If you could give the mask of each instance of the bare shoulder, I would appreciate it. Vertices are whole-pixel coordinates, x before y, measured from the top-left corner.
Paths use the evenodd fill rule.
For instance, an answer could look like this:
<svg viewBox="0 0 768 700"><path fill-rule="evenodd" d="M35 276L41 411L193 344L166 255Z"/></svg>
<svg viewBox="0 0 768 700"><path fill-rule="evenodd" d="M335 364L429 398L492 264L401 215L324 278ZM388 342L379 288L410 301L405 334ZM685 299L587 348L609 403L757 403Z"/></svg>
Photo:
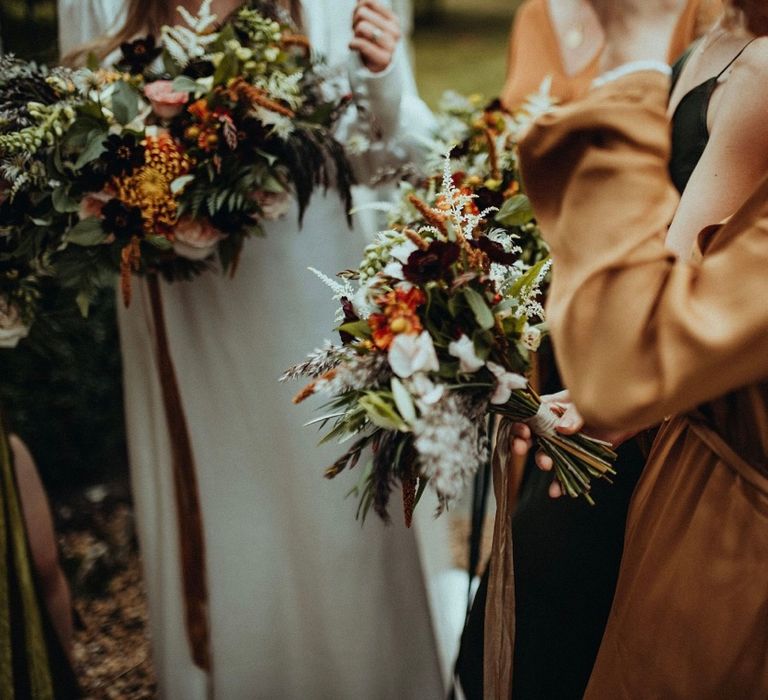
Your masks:
<svg viewBox="0 0 768 700"><path fill-rule="evenodd" d="M765 80L768 76L768 36L756 38L748 45L734 67L733 74L741 73Z"/></svg>
<svg viewBox="0 0 768 700"><path fill-rule="evenodd" d="M762 132L768 107L768 91L764 88L768 81L768 37L762 37L753 41L735 63L728 74L718 98L717 113L714 117L715 125L719 122L724 126L722 117L727 117L726 122L732 119L748 128L748 123L753 122Z"/></svg>

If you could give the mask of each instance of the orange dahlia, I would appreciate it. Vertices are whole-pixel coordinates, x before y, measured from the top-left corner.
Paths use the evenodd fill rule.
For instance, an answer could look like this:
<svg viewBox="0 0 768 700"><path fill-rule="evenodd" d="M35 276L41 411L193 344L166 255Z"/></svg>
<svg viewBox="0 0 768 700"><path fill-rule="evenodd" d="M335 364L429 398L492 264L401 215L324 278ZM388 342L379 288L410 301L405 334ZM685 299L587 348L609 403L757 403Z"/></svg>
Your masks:
<svg viewBox="0 0 768 700"><path fill-rule="evenodd" d="M382 308L382 312L373 314L369 318L369 325L372 331L373 344L381 350L387 350L396 336L400 334L417 335L424 329L416 310L425 302L425 294L419 289L414 287L408 290L399 289L388 292L380 297L376 301Z"/></svg>

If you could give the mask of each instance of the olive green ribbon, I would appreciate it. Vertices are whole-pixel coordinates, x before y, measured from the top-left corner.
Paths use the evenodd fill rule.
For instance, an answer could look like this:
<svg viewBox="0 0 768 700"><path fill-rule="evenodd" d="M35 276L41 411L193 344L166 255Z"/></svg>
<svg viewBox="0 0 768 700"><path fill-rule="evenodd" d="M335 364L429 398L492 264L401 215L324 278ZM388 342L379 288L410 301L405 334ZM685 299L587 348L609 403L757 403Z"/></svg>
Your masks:
<svg viewBox="0 0 768 700"><path fill-rule="evenodd" d="M12 626L20 621L23 626L25 667L23 672L27 674L27 683L33 700L53 700L54 692L43 625L43 619L33 575L26 531L14 471L13 458L3 420L0 415L0 548L4 571L0 571L0 700L14 700L16 683L14 676L13 642L14 638ZM14 589L18 591L18 600L21 609L12 610L11 594Z"/></svg>

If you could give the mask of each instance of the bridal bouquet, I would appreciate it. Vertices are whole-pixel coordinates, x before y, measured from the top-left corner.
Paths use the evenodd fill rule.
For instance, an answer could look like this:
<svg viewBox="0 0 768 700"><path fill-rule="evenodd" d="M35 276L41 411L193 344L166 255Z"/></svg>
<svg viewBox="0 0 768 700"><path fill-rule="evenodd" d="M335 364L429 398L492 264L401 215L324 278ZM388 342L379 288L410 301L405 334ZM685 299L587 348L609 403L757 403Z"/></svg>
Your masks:
<svg viewBox="0 0 768 700"><path fill-rule="evenodd" d="M165 27L157 41L151 36L123 45L113 69L47 69L6 57L0 61L0 177L5 180L16 219L0 222L15 240L19 254L37 258L67 287L77 290L84 309L94 292L120 272L125 303L130 303L132 273L162 272L168 278L188 278L206 269L216 256L224 270L234 272L245 239L262 233L262 221L284 215L295 197L300 218L315 188L334 184L348 206L352 176L342 148L330 132L344 105L324 100L322 82L314 71L306 38L298 34L285 16L268 3L246 4L220 27L210 9L211 0L204 0L196 17L180 7L186 26Z"/></svg>
<svg viewBox="0 0 768 700"><path fill-rule="evenodd" d="M537 300L540 284L550 266L546 257L529 266L521 257L524 251L506 231L489 227L486 221L493 211L477 209L476 196L458 188L448 160L434 206L411 195L410 202L420 213L420 222L380 233L357 270L341 273L341 283L325 278L340 302L340 345L327 345L287 372L285 378L310 377L311 383L296 397L297 403L316 393L329 396L328 414L314 422L332 426L323 440L352 441L346 451L325 473L330 478L357 464L370 448L371 462L361 483L359 515L364 516L371 507L384 519L393 486L401 482L407 523L427 483L434 488L443 510L460 495L467 482L487 459L486 415L497 413L530 423L555 463L557 474L569 494L589 496L590 478L610 475L614 454L606 444L581 435L565 437L553 431L557 418L539 399L526 380L530 353L540 341L543 310Z"/></svg>

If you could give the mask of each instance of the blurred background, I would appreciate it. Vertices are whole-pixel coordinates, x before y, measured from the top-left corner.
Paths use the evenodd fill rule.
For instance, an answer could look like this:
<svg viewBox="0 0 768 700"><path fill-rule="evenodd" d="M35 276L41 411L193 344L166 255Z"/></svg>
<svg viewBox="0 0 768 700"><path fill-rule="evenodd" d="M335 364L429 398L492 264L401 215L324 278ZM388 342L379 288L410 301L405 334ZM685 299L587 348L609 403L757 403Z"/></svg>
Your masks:
<svg viewBox="0 0 768 700"><path fill-rule="evenodd" d="M74 653L76 670L89 697L134 700L155 696L147 632L147 616L139 558L135 544L123 423L121 370L113 294L105 294L93 307L90 320L80 319L71 301L51 301L43 322L36 323L31 336L15 350L0 350L0 407L12 428L28 443L36 459L53 507L63 564L74 592L77 623ZM405 18L406 29L411 35L411 50L420 92L429 105L436 108L444 91L450 89L491 99L499 93L505 73L507 35L519 0L391 0ZM3 49L23 58L52 63L58 56L55 0L0 0L0 37ZM467 507L454 514L456 562L466 561L466 542L470 526Z"/></svg>

